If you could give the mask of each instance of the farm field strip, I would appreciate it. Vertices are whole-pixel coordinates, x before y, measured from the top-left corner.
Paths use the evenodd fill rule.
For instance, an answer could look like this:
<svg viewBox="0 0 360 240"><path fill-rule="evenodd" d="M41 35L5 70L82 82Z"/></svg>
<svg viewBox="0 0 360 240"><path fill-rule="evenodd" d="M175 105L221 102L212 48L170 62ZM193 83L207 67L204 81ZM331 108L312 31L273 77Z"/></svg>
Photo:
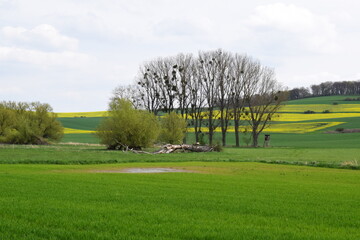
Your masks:
<svg viewBox="0 0 360 240"><path fill-rule="evenodd" d="M260 148L225 148L223 152L197 153L186 153L164 154L155 155L149 154L135 154L130 152L112 151L104 151L105 146L97 145L90 145L86 144L82 145L63 144L46 146L10 145L0 145L0 170L4 164L58 164L68 165L81 164L99 164L141 162L212 162L259 162L289 164L335 167L336 168L355 168L359 169L360 157L360 152L359 143L353 141L354 137L349 139L343 143L338 139L332 135L324 136L316 135L309 137L305 134L294 134L289 136L280 134L272 134L272 142L278 146L283 143L287 144L291 143L296 146L311 146L316 148L299 148L282 147ZM323 140L328 140L327 145L328 148L324 148ZM301 136L296 142L294 135ZM156 150L156 148L147 150L150 151ZM339 147L341 143L345 148ZM352 135L345 135L351 138ZM329 143L335 143L330 146ZM354 135L359 137L359 134Z"/></svg>
<svg viewBox="0 0 360 240"><path fill-rule="evenodd" d="M319 120L331 119L342 118L358 118L360 117L360 113L324 113L306 114L286 113L280 113L271 120L274 121L285 121L289 122L293 121L296 122L300 121Z"/></svg>
<svg viewBox="0 0 360 240"><path fill-rule="evenodd" d="M64 128L64 134L68 134L81 133L94 133L97 131L91 130L84 130L78 129L68 128Z"/></svg>
<svg viewBox="0 0 360 240"><path fill-rule="evenodd" d="M78 118L95 117L106 117L107 115L107 111L98 111L94 112L74 112L60 113L56 113L58 118Z"/></svg>
<svg viewBox="0 0 360 240"><path fill-rule="evenodd" d="M346 113L344 112L360 113L360 104L340 104L336 105L330 104L304 104L300 105L286 105L281 108L280 108L279 112L295 112L302 113L308 110L309 110L313 111L317 113L321 113L326 110L328 110L332 113Z"/></svg>
<svg viewBox="0 0 360 240"><path fill-rule="evenodd" d="M343 122L305 122L303 123L295 123L273 124L269 126L271 127L264 129L263 133L264 132L273 133L307 133L316 131L331 127L333 127L345 123ZM244 125L240 126L240 131L242 132L246 130L251 132L251 127L249 126L242 126ZM233 126L229 126L228 128L228 132L234 132L234 128ZM202 126L201 131L203 132L207 132L210 130L207 128ZM188 128L188 132L195 132L194 128ZM220 127L215 130L215 132L221 132L221 128Z"/></svg>

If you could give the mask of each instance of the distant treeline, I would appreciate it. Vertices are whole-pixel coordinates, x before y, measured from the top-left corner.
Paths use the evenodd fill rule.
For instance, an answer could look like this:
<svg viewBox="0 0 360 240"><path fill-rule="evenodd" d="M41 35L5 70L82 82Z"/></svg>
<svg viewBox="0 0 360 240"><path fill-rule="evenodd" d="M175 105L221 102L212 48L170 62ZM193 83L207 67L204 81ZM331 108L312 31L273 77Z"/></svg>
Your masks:
<svg viewBox="0 0 360 240"><path fill-rule="evenodd" d="M311 85L310 88L300 87L302 88L295 88L289 91L289 96L290 100L300 99L310 97L322 96L345 95L359 95L360 93L360 82L359 80L357 81L349 81L329 82L331 81L324 82L318 85Z"/></svg>

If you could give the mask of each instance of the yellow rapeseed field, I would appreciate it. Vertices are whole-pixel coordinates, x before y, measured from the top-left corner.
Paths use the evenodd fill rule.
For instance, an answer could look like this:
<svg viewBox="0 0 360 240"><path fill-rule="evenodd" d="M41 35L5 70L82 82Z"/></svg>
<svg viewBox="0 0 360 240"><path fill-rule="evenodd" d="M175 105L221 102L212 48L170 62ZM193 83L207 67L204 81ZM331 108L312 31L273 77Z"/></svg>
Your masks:
<svg viewBox="0 0 360 240"><path fill-rule="evenodd" d="M272 121L291 121L289 122L295 121L293 122L300 121L319 120L327 119L342 118L360 117L360 113L322 113L308 114L298 113L300 114L292 113L280 113L273 117Z"/></svg>
<svg viewBox="0 0 360 240"><path fill-rule="evenodd" d="M107 116L107 111L98 111L96 112L77 112L61 113L57 113L57 116L60 118L70 118L79 117L77 118L86 117L102 117Z"/></svg>
<svg viewBox="0 0 360 240"><path fill-rule="evenodd" d="M289 122L287 121L293 122L302 121L317 120L330 119L339 118L343 118L360 117L360 112L356 112L352 113L348 112L346 113L316 113L312 114L296 113L282 113L274 114L271 120L274 121L284 121ZM219 111L214 111L214 118L219 118ZM202 119L207 119L207 112L204 112L204 118ZM244 114L241 118L242 120L246 120L247 118ZM191 119L191 117L188 118Z"/></svg>
<svg viewBox="0 0 360 240"><path fill-rule="evenodd" d="M341 104L337 105L323 104L308 104L306 105L287 105L282 107L279 112L272 117L273 124L268 128L264 130L264 132L283 133L306 133L315 131L335 126L344 123L342 122L308 122L313 121L330 119L360 117L360 104ZM107 111L98 111L96 112L82 112L62 113L58 113L58 118L67 118L100 117L107 117ZM93 133L96 131L75 129L69 128L65 128L65 134L74 133ZM216 118L220 117L220 112L216 110L214 112L214 117ZM316 112L313 114L305 114L302 112L309 110ZM230 125L229 132L234 132L234 128ZM205 110L203 114L205 120L208 114ZM208 128L202 128L202 132L208 132ZM284 123L278 124L275 122L281 122L295 122L293 123ZM189 128L187 132L193 132L194 128ZM330 113L322 113L322 112L329 109ZM220 132L221 128L217 128L215 132ZM242 126L241 132L245 130L245 126ZM242 116L242 120L246 120L246 116ZM191 117L187 118L191 120Z"/></svg>
<svg viewBox="0 0 360 240"><path fill-rule="evenodd" d="M89 130L71 129L73 128L64 128L64 133L66 134L81 133L95 133L95 131Z"/></svg>
<svg viewBox="0 0 360 240"><path fill-rule="evenodd" d="M274 124L272 125L268 128L264 130L264 132L281 133L307 133L335 126L343 123L345 122L318 122L314 123L310 122L307 122L303 123L294 123L278 124ZM239 130L244 131L247 127L247 131L251 131L250 127L248 126L241 126ZM204 132L208 132L208 128L202 126L201 131ZM234 127L230 126L228 130L228 132L234 132ZM188 132L194 132L194 128L190 128L189 127ZM214 131L217 132L221 132L221 128L219 127Z"/></svg>

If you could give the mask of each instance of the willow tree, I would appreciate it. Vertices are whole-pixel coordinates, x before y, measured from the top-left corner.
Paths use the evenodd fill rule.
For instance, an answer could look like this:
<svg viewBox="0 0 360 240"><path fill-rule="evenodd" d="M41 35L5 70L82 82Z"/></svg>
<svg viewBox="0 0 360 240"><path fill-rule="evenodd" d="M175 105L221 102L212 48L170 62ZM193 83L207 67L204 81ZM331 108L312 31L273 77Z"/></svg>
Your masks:
<svg viewBox="0 0 360 240"><path fill-rule="evenodd" d="M135 109L130 101L125 99L113 99L109 105L108 117L104 119L99 126L96 133L102 143L106 145L108 149L118 150L139 149L151 146L157 139L159 132L158 120L154 114L144 110L139 110Z"/></svg>
<svg viewBox="0 0 360 240"><path fill-rule="evenodd" d="M63 135L63 128L56 115L49 104L44 104L37 102L28 103L24 102L0 102L0 143L23 144L48 144L51 142L59 141Z"/></svg>

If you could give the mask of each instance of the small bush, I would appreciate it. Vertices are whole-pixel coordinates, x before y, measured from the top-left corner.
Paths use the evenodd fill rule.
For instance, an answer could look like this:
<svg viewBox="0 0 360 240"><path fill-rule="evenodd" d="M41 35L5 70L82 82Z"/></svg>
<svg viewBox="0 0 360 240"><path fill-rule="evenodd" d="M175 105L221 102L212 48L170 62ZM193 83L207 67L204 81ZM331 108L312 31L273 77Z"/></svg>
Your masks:
<svg viewBox="0 0 360 240"><path fill-rule="evenodd" d="M198 139L200 145L205 145L206 144L206 140L205 133L201 132L199 132Z"/></svg>
<svg viewBox="0 0 360 240"><path fill-rule="evenodd" d="M344 130L344 128L336 128L336 131L339 132L343 132Z"/></svg>
<svg viewBox="0 0 360 240"><path fill-rule="evenodd" d="M218 144L212 145L214 151L218 152L222 152L223 151L223 147L220 143L216 143Z"/></svg>
<svg viewBox="0 0 360 240"><path fill-rule="evenodd" d="M333 105L338 105L338 103L337 102L333 102Z"/></svg>
<svg viewBox="0 0 360 240"><path fill-rule="evenodd" d="M329 110L324 110L323 113L331 113L331 111Z"/></svg>
<svg viewBox="0 0 360 240"><path fill-rule="evenodd" d="M183 141L185 135L187 124L186 120L174 112L172 112L168 114L165 114L161 120L161 132L159 138L160 141L165 143L176 144L181 144Z"/></svg>
<svg viewBox="0 0 360 240"><path fill-rule="evenodd" d="M102 144L106 144L108 149L116 150L139 149L152 146L152 145L158 137L159 131L158 121L155 115L147 111L134 109L132 104L130 101L123 99L113 99L109 108L109 117L104 119L99 126L96 134L100 139Z"/></svg>
<svg viewBox="0 0 360 240"><path fill-rule="evenodd" d="M308 110L304 111L304 114L314 114L315 112L311 110Z"/></svg>

